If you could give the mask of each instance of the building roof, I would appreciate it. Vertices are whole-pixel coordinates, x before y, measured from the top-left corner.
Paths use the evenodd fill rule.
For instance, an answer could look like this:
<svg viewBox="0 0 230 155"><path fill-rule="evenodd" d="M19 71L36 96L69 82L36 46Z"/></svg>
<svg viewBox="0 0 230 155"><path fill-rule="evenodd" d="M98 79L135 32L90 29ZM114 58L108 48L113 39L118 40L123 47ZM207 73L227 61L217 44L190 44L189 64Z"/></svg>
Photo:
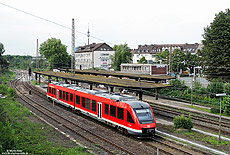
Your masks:
<svg viewBox="0 0 230 155"><path fill-rule="evenodd" d="M166 80L175 79L175 77L155 75L147 75L141 74L143 75L131 73L126 73L118 71L114 71L98 70L75 70L75 73L77 74L96 75L109 76L118 77L122 77L120 78L124 77L132 79L140 80L157 81ZM68 70L66 69L60 69L60 71L66 71L70 72L73 70L69 69Z"/></svg>
<svg viewBox="0 0 230 155"><path fill-rule="evenodd" d="M196 43L194 44L190 44L186 43L184 44L159 44L143 45L138 45L138 48L134 50L134 54L154 54L159 53L166 49L172 48L173 49L178 48L182 50L183 52L187 52L196 53L197 50L201 48L200 44Z"/></svg>
<svg viewBox="0 0 230 155"><path fill-rule="evenodd" d="M87 45L83 46L79 46L78 49L74 52L76 53L87 52L91 52L96 50L103 45L105 45L111 48L112 49L108 44L104 43L94 43Z"/></svg>

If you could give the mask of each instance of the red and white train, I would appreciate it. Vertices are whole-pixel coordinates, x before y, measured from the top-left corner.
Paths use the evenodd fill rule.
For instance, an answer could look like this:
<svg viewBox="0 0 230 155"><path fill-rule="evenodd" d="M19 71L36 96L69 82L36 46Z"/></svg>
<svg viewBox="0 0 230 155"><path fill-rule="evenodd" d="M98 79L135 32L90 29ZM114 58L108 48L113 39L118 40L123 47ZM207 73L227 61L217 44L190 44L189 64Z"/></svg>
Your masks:
<svg viewBox="0 0 230 155"><path fill-rule="evenodd" d="M48 85L47 97L58 103L62 104L84 114L92 117L98 120L113 126L115 127L124 133L139 136L151 136L155 134L156 123L154 115L150 105L142 101L138 101L135 97L127 95L121 95L117 93L111 94L105 91L97 90L91 90L82 88L75 85L65 84L58 82L53 82Z"/></svg>

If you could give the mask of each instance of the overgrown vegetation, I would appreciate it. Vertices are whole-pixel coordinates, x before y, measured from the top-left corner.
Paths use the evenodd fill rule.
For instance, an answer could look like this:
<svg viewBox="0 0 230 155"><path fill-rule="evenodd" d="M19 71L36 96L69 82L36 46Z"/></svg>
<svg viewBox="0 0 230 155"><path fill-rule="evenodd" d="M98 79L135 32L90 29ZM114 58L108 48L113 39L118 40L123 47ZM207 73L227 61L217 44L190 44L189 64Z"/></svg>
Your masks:
<svg viewBox="0 0 230 155"><path fill-rule="evenodd" d="M190 130L192 131L177 131L180 133L196 141L200 141L210 144L214 146L229 145L230 143L230 141L228 141L222 140L219 144L219 141L217 137L210 136L194 131Z"/></svg>
<svg viewBox="0 0 230 155"><path fill-rule="evenodd" d="M180 116L175 116L173 120L174 124L174 126L176 129L180 129L179 128L191 130L193 127L193 125L190 114L188 118L187 118L183 115Z"/></svg>
<svg viewBox="0 0 230 155"><path fill-rule="evenodd" d="M0 84L5 84L5 85L10 82L10 80L14 78L16 75L17 74L13 72L5 69L3 69L2 73L0 73L1 74L0 77Z"/></svg>
<svg viewBox="0 0 230 155"><path fill-rule="evenodd" d="M0 85L0 94L7 95L8 97L4 99L0 98L0 154L7 153L7 150L19 150L23 153L44 155L49 154L53 155L60 154L74 155L77 154L84 155L85 148L80 147L76 146L73 142L66 142L65 146L60 144L52 143L51 139L55 139L57 132L46 124L36 121L35 116L26 108L18 103L15 99L16 93L14 89L8 87L4 84L5 85ZM6 72L10 75L13 74L10 72ZM3 74L7 77L8 74Z"/></svg>
<svg viewBox="0 0 230 155"><path fill-rule="evenodd" d="M186 86L183 81L181 81L176 79L170 81L170 85L172 85L172 87L164 88L159 91L159 96L162 97L171 98L175 98L184 100L191 101L191 97L193 102L200 104L209 105L213 108L211 108L211 112L215 113L219 113L220 103L220 98L217 98L216 95L218 93L225 93L228 95L222 99L222 109L225 115L230 115L230 84L217 79L212 80L209 85L205 89L198 81L194 82L193 87L192 89Z"/></svg>
<svg viewBox="0 0 230 155"><path fill-rule="evenodd" d="M3 58L9 62L9 67L13 69L19 69L28 70L29 66L31 66L34 71L36 68L36 59L31 56L27 56L11 55L4 55ZM50 69L48 64L47 60L43 59L45 58L40 57L40 59L38 61L39 70L48 70Z"/></svg>
<svg viewBox="0 0 230 155"><path fill-rule="evenodd" d="M33 80L31 81L33 85L39 85L38 81L37 83L36 80Z"/></svg>

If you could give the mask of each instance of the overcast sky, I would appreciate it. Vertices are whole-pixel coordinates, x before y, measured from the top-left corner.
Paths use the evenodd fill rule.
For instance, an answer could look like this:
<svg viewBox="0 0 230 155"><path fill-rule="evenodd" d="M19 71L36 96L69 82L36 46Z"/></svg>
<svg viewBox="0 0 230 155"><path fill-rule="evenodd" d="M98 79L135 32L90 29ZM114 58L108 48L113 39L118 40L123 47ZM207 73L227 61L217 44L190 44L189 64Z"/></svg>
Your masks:
<svg viewBox="0 0 230 155"><path fill-rule="evenodd" d="M4 45L6 52L3 54L24 55L36 55L36 39L39 39L39 44L45 41L49 38L53 37L61 39L62 43L66 45L69 53L71 49L71 30L34 17L2 5L2 3L24 11L29 13L49 20L65 26L71 28L72 17L75 19L75 29L80 32L87 33L88 25L90 29L90 35L101 39L112 44L110 45L127 43L130 48L136 48L140 44L157 44L180 43L201 43L204 28L212 22L216 14L230 7L230 0L155 0L67 0L63 1L51 0L40 0L36 1L30 0L0 0L0 40ZM86 36L76 32L76 46L81 46L87 44L87 38ZM98 43L103 41L90 38L90 43L94 42Z"/></svg>

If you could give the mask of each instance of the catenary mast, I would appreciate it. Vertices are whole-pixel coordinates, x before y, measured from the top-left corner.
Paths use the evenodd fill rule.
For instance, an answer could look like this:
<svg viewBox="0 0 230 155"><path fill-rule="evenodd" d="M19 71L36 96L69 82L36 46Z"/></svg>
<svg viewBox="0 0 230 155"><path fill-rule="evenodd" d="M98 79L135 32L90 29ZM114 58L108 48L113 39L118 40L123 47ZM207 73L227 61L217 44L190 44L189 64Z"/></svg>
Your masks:
<svg viewBox="0 0 230 155"><path fill-rule="evenodd" d="M74 58L74 54L75 50L74 52L75 46L75 29L74 18L72 18L72 35L71 39L72 37L71 41L72 39L71 46L72 44L71 49L72 54L71 59L71 65L72 75L73 77L75 73L74 70L75 72Z"/></svg>

